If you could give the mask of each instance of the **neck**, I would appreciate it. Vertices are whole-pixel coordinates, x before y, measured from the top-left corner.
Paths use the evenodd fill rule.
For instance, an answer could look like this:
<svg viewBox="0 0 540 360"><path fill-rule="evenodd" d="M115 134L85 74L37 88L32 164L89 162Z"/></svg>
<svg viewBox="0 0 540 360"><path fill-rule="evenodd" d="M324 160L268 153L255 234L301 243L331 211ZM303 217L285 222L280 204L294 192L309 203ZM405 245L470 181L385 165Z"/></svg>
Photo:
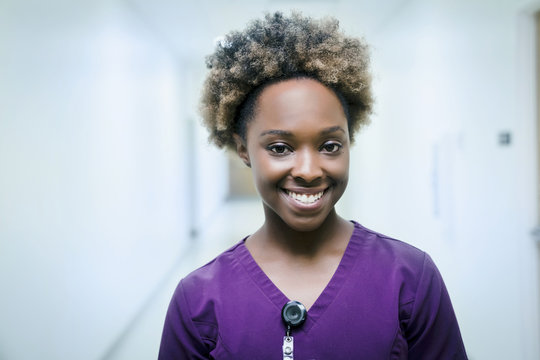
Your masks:
<svg viewBox="0 0 540 360"><path fill-rule="evenodd" d="M258 232L259 238L266 246L271 246L279 249L293 256L314 257L324 249L335 246L342 247L339 240L344 238L348 240L347 234L352 226L352 224L340 217L334 209L329 213L327 217L319 227L310 231L299 231L294 229L289 226L279 217L274 213L268 214L268 210L265 209L265 222Z"/></svg>

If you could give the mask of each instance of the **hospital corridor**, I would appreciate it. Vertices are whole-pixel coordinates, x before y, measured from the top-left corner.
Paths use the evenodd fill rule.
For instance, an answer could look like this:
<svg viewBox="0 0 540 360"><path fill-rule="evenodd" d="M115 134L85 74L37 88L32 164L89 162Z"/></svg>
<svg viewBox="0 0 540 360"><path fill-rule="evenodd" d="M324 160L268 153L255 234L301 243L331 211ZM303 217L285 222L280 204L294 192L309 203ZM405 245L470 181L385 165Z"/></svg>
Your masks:
<svg viewBox="0 0 540 360"><path fill-rule="evenodd" d="M337 207L341 216L426 251L436 263L450 295L467 353L471 360L540 360L540 0L382 0L252 0L147 1L139 0L0 0L0 360L130 360L157 359L165 314L179 280L257 230L266 219L250 171L235 153L213 147L201 122L199 102L206 72L205 57L224 41L224 35L269 12L294 10L315 18L334 16L344 32L362 38L369 46L374 105L369 124L360 129L351 148L349 184Z"/></svg>

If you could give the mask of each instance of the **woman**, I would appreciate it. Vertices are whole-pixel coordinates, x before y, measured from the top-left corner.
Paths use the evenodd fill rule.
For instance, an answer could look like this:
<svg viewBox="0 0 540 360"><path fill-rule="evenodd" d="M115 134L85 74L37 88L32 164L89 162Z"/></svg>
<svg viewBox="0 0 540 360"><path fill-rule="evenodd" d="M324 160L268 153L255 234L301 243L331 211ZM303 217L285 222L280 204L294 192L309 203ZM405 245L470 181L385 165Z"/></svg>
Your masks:
<svg viewBox="0 0 540 360"><path fill-rule="evenodd" d="M372 107L367 49L363 42L340 34L336 20L317 21L294 13L288 17L276 13L253 23L244 31L230 33L208 59L209 75L206 81L202 103L203 118L215 144L235 150L246 165L251 167L256 187L263 203L265 222L257 231L181 281L172 299L165 323L159 358L164 359L467 359L459 329L443 280L429 256L416 248L367 229L355 222L346 221L337 214L334 206L345 191L348 180L350 146L355 132L366 123Z"/></svg>

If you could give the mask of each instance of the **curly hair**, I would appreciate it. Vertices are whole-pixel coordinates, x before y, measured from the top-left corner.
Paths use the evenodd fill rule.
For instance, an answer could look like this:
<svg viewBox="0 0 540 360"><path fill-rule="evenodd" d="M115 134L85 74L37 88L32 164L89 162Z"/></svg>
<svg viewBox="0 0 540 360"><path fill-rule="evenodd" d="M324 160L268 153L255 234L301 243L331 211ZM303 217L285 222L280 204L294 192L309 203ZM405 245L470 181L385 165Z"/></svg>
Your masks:
<svg viewBox="0 0 540 360"><path fill-rule="evenodd" d="M219 147L236 148L233 134L238 134L245 139L246 125L254 116L257 98L266 86L287 79L306 77L313 78L334 91L342 103L347 118L351 140L360 126L369 122L369 116L372 112L371 75L368 68L369 58L367 45L359 39L344 36L339 30L338 20L331 18L316 20L294 12L288 18L280 12L272 14L266 14L265 19L252 21L243 32L234 31L225 36L216 46L215 52L207 57L206 64L210 70L204 84L200 108L204 124L209 130L209 139Z"/></svg>

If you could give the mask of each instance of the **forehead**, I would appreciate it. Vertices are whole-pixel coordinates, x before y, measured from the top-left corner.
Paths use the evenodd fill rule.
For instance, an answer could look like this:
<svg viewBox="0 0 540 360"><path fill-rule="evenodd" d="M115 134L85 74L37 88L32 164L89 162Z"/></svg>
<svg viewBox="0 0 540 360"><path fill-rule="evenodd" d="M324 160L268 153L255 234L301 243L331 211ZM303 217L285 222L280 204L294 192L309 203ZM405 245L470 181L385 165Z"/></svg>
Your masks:
<svg viewBox="0 0 540 360"><path fill-rule="evenodd" d="M287 80L270 85L262 91L257 102L257 107L254 118L249 127L248 133L253 131L265 131L270 129L294 131L306 130L314 130L340 126L347 132L347 120L341 103L334 91L315 80L307 78Z"/></svg>

